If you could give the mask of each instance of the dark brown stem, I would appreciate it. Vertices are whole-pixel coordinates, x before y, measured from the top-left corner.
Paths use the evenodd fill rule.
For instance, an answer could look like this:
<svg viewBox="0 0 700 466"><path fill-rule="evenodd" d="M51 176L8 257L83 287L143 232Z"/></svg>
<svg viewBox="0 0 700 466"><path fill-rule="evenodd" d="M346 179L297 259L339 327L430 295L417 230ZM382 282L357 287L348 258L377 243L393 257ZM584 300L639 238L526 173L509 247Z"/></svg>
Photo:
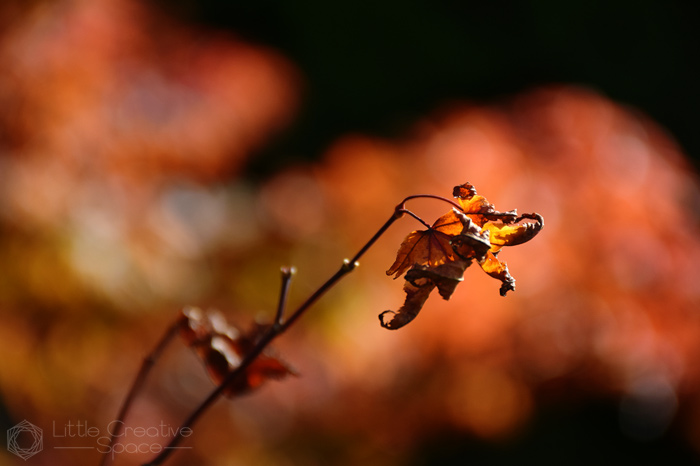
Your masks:
<svg viewBox="0 0 700 466"><path fill-rule="evenodd" d="M181 320L179 319L170 326L156 346L149 355L145 358L126 398L123 403L117 416L117 421L116 426L112 432L108 449L101 458L100 466L104 466L109 465L114 456L109 454L113 449L124 425L124 420L129 409L136 395L141 389L148 373L167 345L179 331L181 324Z"/></svg>
<svg viewBox="0 0 700 466"><path fill-rule="evenodd" d="M272 326L262 337L241 362L239 366L229 374L225 380L199 405L183 423L172 439L152 461L142 466L152 466L159 465L169 457L183 438L182 433L188 431L191 427L198 419L222 394L230 383L244 371L279 333L278 327Z"/></svg>
<svg viewBox="0 0 700 466"><path fill-rule="evenodd" d="M281 269L282 279L282 285L279 298L278 306L274 321L274 325L281 325L283 321L284 313L286 305L290 282L293 275L297 270L293 267L284 267Z"/></svg>
<svg viewBox="0 0 700 466"><path fill-rule="evenodd" d="M455 208L461 211L463 211L462 207L457 203L450 199L440 196L428 194L422 194L418 195L414 195L406 197L399 205L402 210L408 201L414 199L423 198L439 200L451 204Z"/></svg>
<svg viewBox="0 0 700 466"><path fill-rule="evenodd" d="M288 329L297 319L329 289L333 286L345 275L353 270L358 264L359 259L379 238L393 223L403 215L402 209L397 206L393 215L358 252L351 260L345 260L339 270L322 285L283 322L284 304L291 275L291 269L287 272L283 271L283 284L275 322L262 336L236 369L231 372L226 378L191 414L183 423L168 445L164 447L162 452L151 461L143 466L154 466L159 465L166 460L182 440L180 433L189 429L210 406L218 399L229 385L259 356L272 340Z"/></svg>
<svg viewBox="0 0 700 466"><path fill-rule="evenodd" d="M303 303L293 312L287 321L283 325L282 331L286 330L290 326L314 303L329 289L333 286L345 275L353 270L359 265L358 261L363 254L372 246L395 221L402 217L405 210L397 206L394 213L363 247L358 251L352 259L346 259L338 271L332 276ZM404 201L400 206L406 202Z"/></svg>
<svg viewBox="0 0 700 466"><path fill-rule="evenodd" d="M283 333L291 326L324 294L331 288L344 276L352 271L358 265L358 261L367 251L386 231L393 223L407 213L429 227L424 221L409 211L405 209L405 205L410 199L424 198L437 199L448 203L458 209L462 210L458 204L448 199L439 196L429 195L414 195L406 198L396 206L392 215L357 253L352 259L346 259L338 270L300 305L294 310L286 321L283 319L287 292L293 269L283 269L282 288L274 325L270 326L251 350L243 359L238 367L229 373L223 382L215 389L209 395L190 415L183 423L177 433L159 455L143 466L158 466L169 457L183 439L181 432L189 430L192 426L211 405L222 395L226 388L240 376L277 336Z"/></svg>
<svg viewBox="0 0 700 466"><path fill-rule="evenodd" d="M412 217L418 221L428 229L432 228L431 227L430 225L421 218L412 212L406 209L400 209L400 211Z"/></svg>

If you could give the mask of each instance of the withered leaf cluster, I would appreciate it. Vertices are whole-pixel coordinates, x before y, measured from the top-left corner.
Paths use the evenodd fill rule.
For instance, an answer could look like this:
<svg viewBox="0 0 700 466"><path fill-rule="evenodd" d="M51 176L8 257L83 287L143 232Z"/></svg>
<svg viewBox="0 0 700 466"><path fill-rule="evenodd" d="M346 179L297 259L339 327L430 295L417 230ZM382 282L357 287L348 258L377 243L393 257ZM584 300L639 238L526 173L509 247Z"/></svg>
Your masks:
<svg viewBox="0 0 700 466"><path fill-rule="evenodd" d="M246 334L241 334L237 329L226 322L222 314L216 311L203 312L200 308L188 307L182 310L179 323L181 337L188 346L193 349L203 362L212 380L218 385L222 384L229 373L239 367L246 355L252 350L265 327L257 326L251 331ZM282 361L266 352L262 353L224 391L224 395L231 396L243 394L261 386L267 379L280 379L290 375L295 375L295 371Z"/></svg>
<svg viewBox="0 0 700 466"><path fill-rule="evenodd" d="M442 298L448 300L463 278L464 271L475 260L488 275L501 281L500 294L504 297L508 291L515 289L515 280L510 274L506 264L498 259L498 254L504 246L513 246L527 242L539 233L544 224L542 216L538 214L525 214L518 216L516 211L499 212L482 196L477 195L476 190L469 182L454 188L453 195L458 200L461 210L455 208L436 220L429 229L411 232L401 244L395 261L386 273L397 278L405 273L405 284L406 300L398 311L385 311L379 315L381 325L388 329L398 329L412 321L420 311L431 292L436 288Z"/></svg>

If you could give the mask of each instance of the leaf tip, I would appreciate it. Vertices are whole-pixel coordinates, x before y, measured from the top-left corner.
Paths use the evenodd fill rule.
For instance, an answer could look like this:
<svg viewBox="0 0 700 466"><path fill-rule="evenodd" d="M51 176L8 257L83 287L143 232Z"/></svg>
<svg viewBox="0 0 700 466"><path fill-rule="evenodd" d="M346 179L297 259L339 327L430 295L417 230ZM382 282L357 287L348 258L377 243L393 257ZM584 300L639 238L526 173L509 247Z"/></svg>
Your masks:
<svg viewBox="0 0 700 466"><path fill-rule="evenodd" d="M401 327L396 326L391 325L396 319L396 312L389 310L383 312L378 315L381 327L391 330L395 330ZM385 320L385 317L388 313L390 316L390 320Z"/></svg>
<svg viewBox="0 0 700 466"><path fill-rule="evenodd" d="M465 182L464 184L457 186L453 187L453 197L461 199L469 199L477 194L475 187L469 182Z"/></svg>

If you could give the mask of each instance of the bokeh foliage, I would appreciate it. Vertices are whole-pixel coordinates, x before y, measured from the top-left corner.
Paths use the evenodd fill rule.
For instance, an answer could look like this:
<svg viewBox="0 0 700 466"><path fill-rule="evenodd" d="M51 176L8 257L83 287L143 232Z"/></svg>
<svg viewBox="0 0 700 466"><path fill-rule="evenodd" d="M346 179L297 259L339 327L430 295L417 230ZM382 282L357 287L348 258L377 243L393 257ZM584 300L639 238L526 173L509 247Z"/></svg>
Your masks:
<svg viewBox="0 0 700 466"><path fill-rule="evenodd" d="M417 193L449 195L452 186L471 180L493 203L542 213L548 224L536 241L506 257L517 273L518 291L502 299L494 282L471 269L449 303L435 301L407 328L391 333L380 327L375 315L402 300L400 285L385 276L403 236L420 226L403 219L366 257L359 268L327 296L277 346L302 376L267 385L255 396L219 403L196 427L188 450L174 455L172 464L435 464L481 458L488 463L592 460L626 457L648 460L652 451L677 464L690 464L700 448L698 284L698 182L687 156L696 152L685 109L698 101L687 56L688 17L678 5L649 2L604 6L527 2L507 7L422 2L363 4L178 2L179 9L127 0L4 2L0 10L0 275L0 389L4 429L25 419L45 429L44 451L28 460L38 464L97 464L97 451L55 448L95 446L94 438L50 436L52 427L82 420L104 432L144 355L184 304L218 307L237 325L270 315L275 307L280 265L298 267L290 301L299 302L363 244L405 196ZM176 425L212 386L193 354L177 345L168 352L128 421L132 426ZM424 202L414 207L425 219L444 215L444 206ZM122 464L140 464L147 455L120 456Z"/></svg>

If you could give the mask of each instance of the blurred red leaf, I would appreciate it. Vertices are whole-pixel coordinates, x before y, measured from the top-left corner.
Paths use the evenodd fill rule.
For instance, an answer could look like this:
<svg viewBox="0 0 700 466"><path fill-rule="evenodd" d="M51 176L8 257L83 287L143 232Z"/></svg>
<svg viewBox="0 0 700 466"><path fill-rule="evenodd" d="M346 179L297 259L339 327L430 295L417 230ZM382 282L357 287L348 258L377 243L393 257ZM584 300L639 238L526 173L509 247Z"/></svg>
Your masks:
<svg viewBox="0 0 700 466"><path fill-rule="evenodd" d="M257 339L265 328L257 325L249 334L242 334L234 327L228 324L220 313L212 311L205 313L197 308L190 307L182 310L181 323L181 335L186 344L192 348L204 363L210 376L217 385L223 383L229 373L239 367L246 355L254 346ZM267 352L263 352L245 370L243 375L237 378L228 386L224 392L227 396L233 396L245 393L259 387L268 379L280 379L296 372L288 365Z"/></svg>

